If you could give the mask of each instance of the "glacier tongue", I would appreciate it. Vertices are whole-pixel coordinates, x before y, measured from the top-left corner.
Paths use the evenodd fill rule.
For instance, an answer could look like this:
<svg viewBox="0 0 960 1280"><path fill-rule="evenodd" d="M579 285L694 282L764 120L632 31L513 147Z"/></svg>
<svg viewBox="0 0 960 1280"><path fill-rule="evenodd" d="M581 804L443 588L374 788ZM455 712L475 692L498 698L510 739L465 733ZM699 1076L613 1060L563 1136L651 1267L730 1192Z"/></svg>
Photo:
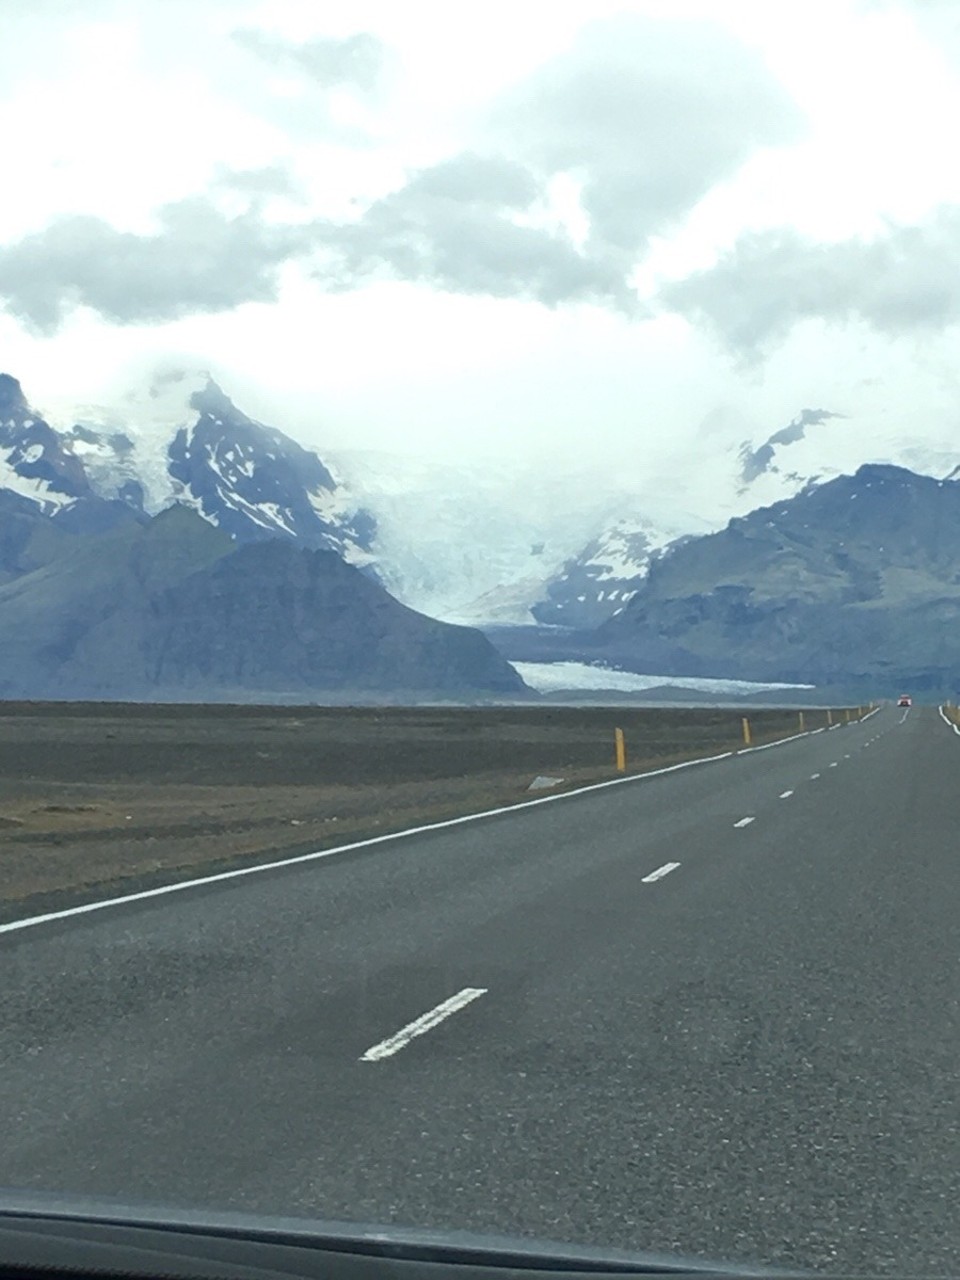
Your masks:
<svg viewBox="0 0 960 1280"><path fill-rule="evenodd" d="M581 475L538 466L508 468L494 461L460 466L428 462L385 453L344 451L333 455L333 462L377 518L377 534L372 547L383 583L404 603L444 620L463 624L532 622L530 607L543 593L545 585L605 522L611 510L625 501L615 486L586 482Z"/></svg>
<svg viewBox="0 0 960 1280"><path fill-rule="evenodd" d="M526 683L541 693L568 693L580 691L596 691L612 693L637 693L662 688L686 689L718 696L742 696L780 690L811 690L812 684L767 683L717 678L642 674L623 670L600 663L584 663L571 661L540 662L513 662L514 666Z"/></svg>

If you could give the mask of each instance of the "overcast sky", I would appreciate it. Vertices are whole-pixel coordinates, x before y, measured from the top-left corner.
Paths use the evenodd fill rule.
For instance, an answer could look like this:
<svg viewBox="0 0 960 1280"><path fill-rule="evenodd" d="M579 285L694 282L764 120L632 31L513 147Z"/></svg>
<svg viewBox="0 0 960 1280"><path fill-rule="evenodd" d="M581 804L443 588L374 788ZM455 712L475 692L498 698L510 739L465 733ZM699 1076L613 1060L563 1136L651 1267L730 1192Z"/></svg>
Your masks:
<svg viewBox="0 0 960 1280"><path fill-rule="evenodd" d="M77 404L111 400L164 364L210 367L244 408L321 448L351 445L443 457L549 455L649 474L700 462L713 441L774 433L806 406L834 411L851 459L907 434L959 452L960 166L956 162L960 96L960 4L901 0L489 0L473 5L437 0L269 0L0 0L0 137L4 138L0 246L0 367L20 377L32 401L56 415Z"/></svg>

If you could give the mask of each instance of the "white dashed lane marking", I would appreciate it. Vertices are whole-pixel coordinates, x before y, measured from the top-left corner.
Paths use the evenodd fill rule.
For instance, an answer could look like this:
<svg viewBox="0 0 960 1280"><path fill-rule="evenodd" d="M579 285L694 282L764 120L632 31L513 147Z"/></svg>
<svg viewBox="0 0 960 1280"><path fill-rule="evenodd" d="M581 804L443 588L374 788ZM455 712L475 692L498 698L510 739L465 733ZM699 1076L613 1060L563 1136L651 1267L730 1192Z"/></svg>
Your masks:
<svg viewBox="0 0 960 1280"><path fill-rule="evenodd" d="M668 862L646 876L642 878L642 883L654 883L679 868L681 864L677 862Z"/></svg>
<svg viewBox="0 0 960 1280"><path fill-rule="evenodd" d="M748 816L741 819L734 824L734 828L743 828L755 821L755 816Z"/></svg>
<svg viewBox="0 0 960 1280"><path fill-rule="evenodd" d="M790 797L794 794L793 790L787 790L779 795L779 799L785 799Z"/></svg>
<svg viewBox="0 0 960 1280"><path fill-rule="evenodd" d="M361 1057L359 1061L368 1062L380 1061L397 1053L415 1038L424 1034L470 1003L486 993L487 989L465 988L412 1022L406 1025L393 1035L368 1049Z"/></svg>

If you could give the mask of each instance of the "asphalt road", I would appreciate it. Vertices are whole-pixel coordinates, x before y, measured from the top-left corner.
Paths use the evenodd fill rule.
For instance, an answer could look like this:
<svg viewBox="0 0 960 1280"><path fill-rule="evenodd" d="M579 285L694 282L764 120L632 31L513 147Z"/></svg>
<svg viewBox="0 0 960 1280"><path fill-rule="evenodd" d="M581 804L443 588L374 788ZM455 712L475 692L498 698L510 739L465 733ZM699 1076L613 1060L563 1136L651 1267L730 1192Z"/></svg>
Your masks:
<svg viewBox="0 0 960 1280"><path fill-rule="evenodd" d="M943 1274L960 1268L960 740L932 709L885 710L857 726L321 860L0 933L0 1184L177 1204L480 1230L835 1270Z"/></svg>

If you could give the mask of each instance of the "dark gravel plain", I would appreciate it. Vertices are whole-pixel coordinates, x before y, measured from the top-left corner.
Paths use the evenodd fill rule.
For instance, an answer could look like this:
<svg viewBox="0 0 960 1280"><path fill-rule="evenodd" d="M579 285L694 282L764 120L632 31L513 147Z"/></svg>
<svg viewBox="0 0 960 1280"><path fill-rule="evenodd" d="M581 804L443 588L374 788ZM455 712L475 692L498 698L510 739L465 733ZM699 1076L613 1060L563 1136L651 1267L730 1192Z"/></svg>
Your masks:
<svg viewBox="0 0 960 1280"><path fill-rule="evenodd" d="M106 887L138 888L271 855L308 851L489 807L521 802L538 774L562 778L566 788L615 776L614 729L624 729L630 772L742 746L741 709L565 707L437 708L332 708L9 702L0 705L0 919L102 894ZM749 712L754 742L771 741L799 730L799 712L765 709ZM826 721L826 711L807 711L807 728Z"/></svg>

